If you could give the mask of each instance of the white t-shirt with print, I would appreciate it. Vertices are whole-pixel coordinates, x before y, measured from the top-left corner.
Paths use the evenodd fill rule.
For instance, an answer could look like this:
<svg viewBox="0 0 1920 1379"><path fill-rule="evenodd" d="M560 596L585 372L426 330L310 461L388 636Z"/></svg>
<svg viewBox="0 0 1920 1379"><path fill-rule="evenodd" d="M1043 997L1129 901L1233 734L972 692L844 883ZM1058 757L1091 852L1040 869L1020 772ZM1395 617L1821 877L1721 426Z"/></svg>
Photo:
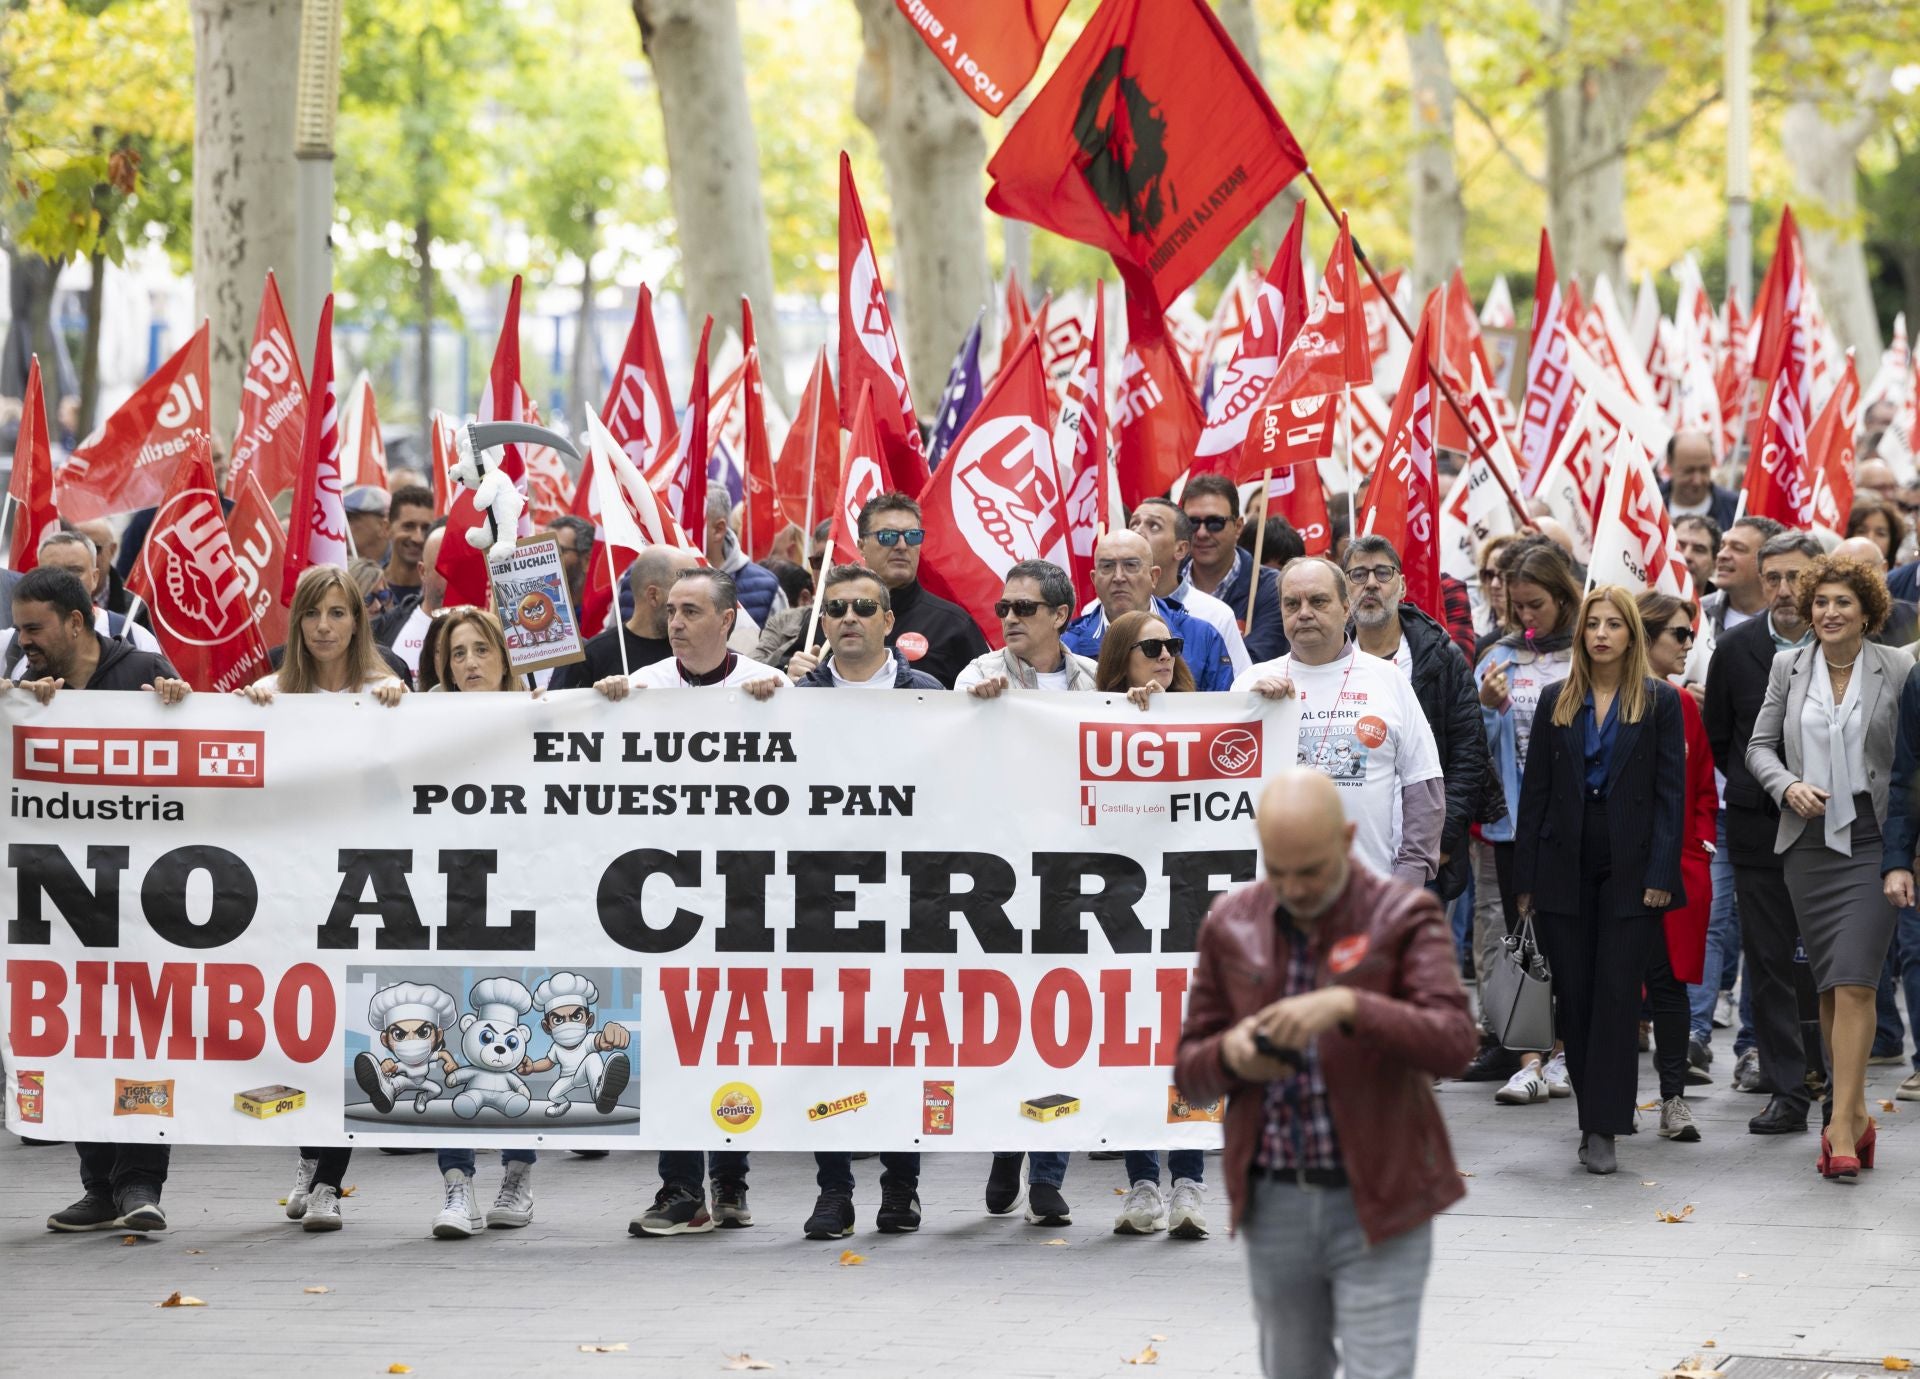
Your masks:
<svg viewBox="0 0 1920 1379"><path fill-rule="evenodd" d="M635 671L629 677L630 684L637 688L672 688L687 687L687 682L682 677L677 658L669 656L664 659ZM737 654L734 667L719 685L727 687L737 686L753 681L771 678L784 685L789 683L785 675L772 667Z"/></svg>
<svg viewBox="0 0 1920 1379"><path fill-rule="evenodd" d="M1567 678L1571 667L1571 653L1570 649L1549 653L1536 653L1530 657L1524 654L1505 667L1511 701L1507 711L1514 717L1517 772L1524 771L1538 704L1544 689Z"/></svg>
<svg viewBox="0 0 1920 1379"><path fill-rule="evenodd" d="M1299 699L1299 736L1296 763L1322 772L1340 789L1347 818L1356 825L1353 853L1376 872L1391 875L1400 840L1400 795L1405 786L1442 777L1443 769L1433 734L1410 683L1393 662L1349 647L1347 653L1324 665L1299 664L1291 655L1253 665L1233 683L1240 690L1269 675L1291 679Z"/></svg>

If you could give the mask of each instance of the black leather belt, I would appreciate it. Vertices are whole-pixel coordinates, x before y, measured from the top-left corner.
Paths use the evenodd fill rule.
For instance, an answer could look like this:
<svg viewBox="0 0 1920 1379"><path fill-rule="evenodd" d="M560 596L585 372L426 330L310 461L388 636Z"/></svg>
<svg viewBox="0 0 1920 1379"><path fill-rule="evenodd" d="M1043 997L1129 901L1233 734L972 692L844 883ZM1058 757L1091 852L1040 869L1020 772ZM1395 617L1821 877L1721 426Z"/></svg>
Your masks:
<svg viewBox="0 0 1920 1379"><path fill-rule="evenodd" d="M1342 1168L1331 1169L1311 1168L1274 1168L1256 1165L1252 1172L1273 1182L1305 1187L1329 1189L1347 1188L1350 1184L1347 1172Z"/></svg>

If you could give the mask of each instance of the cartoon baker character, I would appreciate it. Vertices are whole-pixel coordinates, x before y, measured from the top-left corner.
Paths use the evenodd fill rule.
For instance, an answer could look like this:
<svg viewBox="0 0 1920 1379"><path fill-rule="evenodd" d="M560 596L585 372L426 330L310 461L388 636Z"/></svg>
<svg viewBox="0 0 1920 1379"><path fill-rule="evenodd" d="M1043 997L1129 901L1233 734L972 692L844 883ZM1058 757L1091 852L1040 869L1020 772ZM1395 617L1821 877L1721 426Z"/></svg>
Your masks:
<svg viewBox="0 0 1920 1379"><path fill-rule="evenodd" d="M448 1077L448 1088L460 1087L452 1102L453 1111L463 1119L475 1119L482 1109L493 1108L508 1117L518 1117L528 1109L531 1100L528 1088L517 1072L532 1031L519 1021L532 1009L532 998L522 983L507 977L492 977L474 984L469 996L471 1012L460 1017L462 1055L468 1060Z"/></svg>
<svg viewBox="0 0 1920 1379"><path fill-rule="evenodd" d="M544 1058L523 1063L518 1071L524 1074L559 1069L547 1094L546 1116L558 1117L570 1110L574 1094L583 1093L601 1114L611 1113L630 1079L629 1032L621 1023L610 1023L594 1034L595 1017L593 1007L599 997L594 983L582 975L564 971L555 973L537 986L532 999L542 1012L541 1026L553 1042Z"/></svg>
<svg viewBox="0 0 1920 1379"><path fill-rule="evenodd" d="M415 1112L424 1114L429 1103L443 1092L446 1079L458 1065L445 1046L445 1033L458 1019L458 1007L453 997L435 985L398 983L378 989L370 1001L368 1011L369 1024L389 1056L382 1058L370 1051L358 1053L354 1061L355 1080L381 1114L391 1113L397 1103L411 1097Z"/></svg>

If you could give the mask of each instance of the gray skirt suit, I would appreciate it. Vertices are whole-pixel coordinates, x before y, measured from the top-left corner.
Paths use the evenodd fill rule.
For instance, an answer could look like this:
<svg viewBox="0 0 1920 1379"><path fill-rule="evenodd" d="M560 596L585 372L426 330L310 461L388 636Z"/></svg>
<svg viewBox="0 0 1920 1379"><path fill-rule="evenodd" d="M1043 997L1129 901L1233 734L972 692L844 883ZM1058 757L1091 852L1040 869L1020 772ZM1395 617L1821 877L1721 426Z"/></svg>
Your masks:
<svg viewBox="0 0 1920 1379"><path fill-rule="evenodd" d="M1842 985L1877 987L1898 917L1882 891L1881 853L1901 689L1916 663L1909 652L1864 642L1858 664L1866 780L1856 782L1856 815L1850 831L1851 856L1828 847L1820 819L1804 820L1784 802L1787 789L1805 778L1801 721L1813 676L1826 673L1818 642L1777 652L1772 664L1768 686L1747 750L1746 763L1755 780L1782 809L1774 851L1782 856L1783 873L1816 987L1821 993Z"/></svg>

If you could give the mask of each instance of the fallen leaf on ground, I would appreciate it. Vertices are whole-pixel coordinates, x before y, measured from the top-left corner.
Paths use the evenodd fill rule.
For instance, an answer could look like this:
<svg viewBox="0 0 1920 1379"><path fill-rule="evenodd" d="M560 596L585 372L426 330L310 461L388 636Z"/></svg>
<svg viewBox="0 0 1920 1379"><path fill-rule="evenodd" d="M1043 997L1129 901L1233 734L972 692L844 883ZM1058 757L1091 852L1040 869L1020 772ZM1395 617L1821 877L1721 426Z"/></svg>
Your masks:
<svg viewBox="0 0 1920 1379"><path fill-rule="evenodd" d="M183 1252L187 1255L203 1255L206 1253L203 1249L195 1248L189 1248Z"/></svg>
<svg viewBox="0 0 1920 1379"><path fill-rule="evenodd" d="M282 1198L277 1200L277 1204L284 1207L287 1203L287 1198Z"/></svg>
<svg viewBox="0 0 1920 1379"><path fill-rule="evenodd" d="M392 1374L408 1374L413 1372L411 1366L399 1363L394 1363L389 1366L387 1373Z"/></svg>
<svg viewBox="0 0 1920 1379"><path fill-rule="evenodd" d="M751 1371L772 1370L777 1367L771 1362L755 1358L743 1352L737 1355L727 1356L727 1362L722 1368L731 1371Z"/></svg>
<svg viewBox="0 0 1920 1379"><path fill-rule="evenodd" d="M307 1294L326 1294L332 1291L328 1286L322 1285L314 1285L303 1288L303 1292Z"/></svg>
<svg viewBox="0 0 1920 1379"><path fill-rule="evenodd" d="M339 1196L345 1198L354 1196L357 1191L357 1185L349 1185L341 1189Z"/></svg>
<svg viewBox="0 0 1920 1379"><path fill-rule="evenodd" d="M581 1353L603 1353L626 1352L629 1348L627 1343L621 1342L606 1344L581 1344L578 1348Z"/></svg>
<svg viewBox="0 0 1920 1379"><path fill-rule="evenodd" d="M1054 1238L1042 1242L1046 1246L1066 1246L1070 1243L1064 1238Z"/></svg>
<svg viewBox="0 0 1920 1379"><path fill-rule="evenodd" d="M1163 1334L1154 1334L1149 1337L1150 1341L1157 1343L1163 1343L1169 1338Z"/></svg>
<svg viewBox="0 0 1920 1379"><path fill-rule="evenodd" d="M122 1246L131 1246L141 1243L146 1237L136 1234L124 1235L121 1242Z"/></svg>
<svg viewBox="0 0 1920 1379"><path fill-rule="evenodd" d="M1149 1344L1139 1354L1125 1359L1125 1364L1141 1366L1156 1364L1160 1354Z"/></svg>
<svg viewBox="0 0 1920 1379"><path fill-rule="evenodd" d="M1695 1209L1694 1205L1689 1204L1676 1211L1663 1209L1656 1211L1656 1220L1665 1223L1681 1223L1685 1221L1691 1216Z"/></svg>
<svg viewBox="0 0 1920 1379"><path fill-rule="evenodd" d="M1462 1169L1457 1171L1460 1177L1465 1178L1472 1178L1476 1176L1476 1174Z"/></svg>
<svg viewBox="0 0 1920 1379"><path fill-rule="evenodd" d="M1707 1349L1717 1348L1717 1341L1713 1339L1709 1339L1701 1342L1702 1348Z"/></svg>
<svg viewBox="0 0 1920 1379"><path fill-rule="evenodd" d="M1657 1110L1660 1106L1659 1100L1655 1100L1639 1104L1637 1109L1645 1111Z"/></svg>
<svg viewBox="0 0 1920 1379"><path fill-rule="evenodd" d="M1691 1356L1678 1366L1662 1373L1658 1379L1693 1379L1693 1377L1709 1373L1700 1356Z"/></svg>
<svg viewBox="0 0 1920 1379"><path fill-rule="evenodd" d="M1883 1112L1897 1114L1898 1110L1896 1102L1891 1099L1880 1099L1879 1104L1880 1108Z"/></svg>
<svg viewBox="0 0 1920 1379"><path fill-rule="evenodd" d="M1889 1355L1883 1358L1882 1363L1883 1369L1890 1371L1909 1371L1913 1369L1913 1362L1901 1357Z"/></svg>
<svg viewBox="0 0 1920 1379"><path fill-rule="evenodd" d="M203 1307L207 1305L204 1300L175 1291L166 1299L153 1305L159 1308L194 1307Z"/></svg>
<svg viewBox="0 0 1920 1379"><path fill-rule="evenodd" d="M1642 1180L1641 1186L1646 1187L1654 1187L1658 1185L1657 1180Z"/></svg>
<svg viewBox="0 0 1920 1379"><path fill-rule="evenodd" d="M848 1267L860 1265L865 1262L865 1257L851 1250L844 1250L839 1258L839 1263L843 1266Z"/></svg>
<svg viewBox="0 0 1920 1379"><path fill-rule="evenodd" d="M1113 1195L1124 1196L1127 1189L1116 1187L1112 1189Z"/></svg>

